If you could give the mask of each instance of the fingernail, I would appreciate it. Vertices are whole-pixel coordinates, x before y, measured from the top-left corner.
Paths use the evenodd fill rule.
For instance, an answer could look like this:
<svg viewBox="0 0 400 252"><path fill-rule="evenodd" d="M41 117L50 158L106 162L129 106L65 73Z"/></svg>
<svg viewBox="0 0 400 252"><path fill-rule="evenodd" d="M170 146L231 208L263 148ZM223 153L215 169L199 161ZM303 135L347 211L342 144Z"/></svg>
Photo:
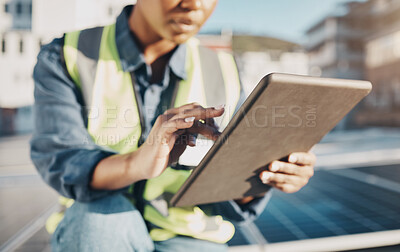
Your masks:
<svg viewBox="0 0 400 252"><path fill-rule="evenodd" d="M261 177L261 181L264 183L268 183L272 175L272 174L267 172L263 172Z"/></svg>
<svg viewBox="0 0 400 252"><path fill-rule="evenodd" d="M289 162L294 163L296 163L298 160L296 156L292 155L290 155L289 158Z"/></svg>
<svg viewBox="0 0 400 252"><path fill-rule="evenodd" d="M220 104L222 105L219 105L215 107L213 107L217 110L221 110L225 108L225 104Z"/></svg>
<svg viewBox="0 0 400 252"><path fill-rule="evenodd" d="M270 171L274 172L278 171L280 167L278 163L274 162L273 162L270 168Z"/></svg>
<svg viewBox="0 0 400 252"><path fill-rule="evenodd" d="M187 117L189 118L185 118L184 121L187 122L193 122L195 118L196 117Z"/></svg>

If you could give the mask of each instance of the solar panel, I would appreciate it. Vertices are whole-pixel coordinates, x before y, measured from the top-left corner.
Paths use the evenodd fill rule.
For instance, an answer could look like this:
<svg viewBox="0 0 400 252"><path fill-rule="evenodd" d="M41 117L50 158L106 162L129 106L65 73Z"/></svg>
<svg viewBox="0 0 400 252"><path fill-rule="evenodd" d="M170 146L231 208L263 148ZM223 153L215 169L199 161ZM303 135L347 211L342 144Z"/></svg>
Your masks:
<svg viewBox="0 0 400 252"><path fill-rule="evenodd" d="M244 237L244 236L242 232L240 227L235 227L236 229L234 236L228 243L229 246L248 245L251 243Z"/></svg>
<svg viewBox="0 0 400 252"><path fill-rule="evenodd" d="M344 235L400 229L400 195L397 191L380 187L370 181L361 181L351 178L350 172L356 171L389 179L395 182L400 182L400 165L389 165L387 166L356 168L330 171L326 170L316 171L314 176L306 187L294 194L288 194L275 190L273 195L265 210L255 223L268 242L272 243ZM235 236L231 243L241 245Z"/></svg>
<svg viewBox="0 0 400 252"><path fill-rule="evenodd" d="M366 167L354 169L355 170L369 174L371 174L400 183L400 164L394 164L392 165L380 166Z"/></svg>

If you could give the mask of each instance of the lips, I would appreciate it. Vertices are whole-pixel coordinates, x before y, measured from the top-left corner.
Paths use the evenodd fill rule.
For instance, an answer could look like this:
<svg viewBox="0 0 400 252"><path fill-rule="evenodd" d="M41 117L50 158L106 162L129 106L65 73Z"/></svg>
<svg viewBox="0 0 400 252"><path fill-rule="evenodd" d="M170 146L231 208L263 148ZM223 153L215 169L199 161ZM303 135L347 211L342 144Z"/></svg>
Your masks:
<svg viewBox="0 0 400 252"><path fill-rule="evenodd" d="M188 25L193 25L194 22L192 22L194 21L188 18L174 18L173 21L177 23L180 23Z"/></svg>
<svg viewBox="0 0 400 252"><path fill-rule="evenodd" d="M185 33L194 31L196 28L197 27L194 22L189 19L177 18L178 19L173 19L169 22L173 30L178 33Z"/></svg>
<svg viewBox="0 0 400 252"><path fill-rule="evenodd" d="M189 15L174 15L170 17L170 19L169 23L174 31L177 33L186 33L195 31L199 25L199 17L198 13L192 13Z"/></svg>

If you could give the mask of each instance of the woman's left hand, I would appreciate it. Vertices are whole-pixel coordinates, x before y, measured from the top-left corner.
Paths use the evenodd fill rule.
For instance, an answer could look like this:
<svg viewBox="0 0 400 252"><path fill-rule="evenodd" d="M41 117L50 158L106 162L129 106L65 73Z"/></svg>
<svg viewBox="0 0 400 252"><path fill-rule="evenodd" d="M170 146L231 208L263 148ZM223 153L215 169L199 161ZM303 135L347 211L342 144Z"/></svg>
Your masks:
<svg viewBox="0 0 400 252"><path fill-rule="evenodd" d="M288 158L288 162L278 161L273 161L267 166L268 170L260 172L259 176L263 183L269 185L287 193L293 193L298 191L308 183L309 179L313 176L314 172L314 167L316 160L316 156L312 153L299 152L290 154Z"/></svg>

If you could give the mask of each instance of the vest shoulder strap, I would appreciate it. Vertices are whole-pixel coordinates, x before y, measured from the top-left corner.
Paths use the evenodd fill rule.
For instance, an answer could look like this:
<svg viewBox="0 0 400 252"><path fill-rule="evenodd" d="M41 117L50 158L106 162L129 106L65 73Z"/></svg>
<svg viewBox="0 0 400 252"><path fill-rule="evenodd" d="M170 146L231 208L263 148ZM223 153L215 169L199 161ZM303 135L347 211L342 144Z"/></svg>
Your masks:
<svg viewBox="0 0 400 252"><path fill-rule="evenodd" d="M221 65L217 53L208 48L203 46L198 46L202 74L203 82L204 89L206 90L206 102L207 106L217 106L221 101L225 101L226 99L225 85L222 85L224 82Z"/></svg>
<svg viewBox="0 0 400 252"><path fill-rule="evenodd" d="M64 49L63 51L67 69L73 80L81 89L85 102L88 107L91 104L93 87L95 80L97 65L99 57L100 48L104 27L96 27L85 30L67 33L65 35Z"/></svg>
<svg viewBox="0 0 400 252"><path fill-rule="evenodd" d="M240 98L241 86L238 69L234 57L231 53L220 51L216 52L208 48L201 46L198 47L201 68L204 88L206 93L206 102L207 106L214 106L222 104L227 104L227 113L224 117L222 124L226 126L230 119L233 115Z"/></svg>

